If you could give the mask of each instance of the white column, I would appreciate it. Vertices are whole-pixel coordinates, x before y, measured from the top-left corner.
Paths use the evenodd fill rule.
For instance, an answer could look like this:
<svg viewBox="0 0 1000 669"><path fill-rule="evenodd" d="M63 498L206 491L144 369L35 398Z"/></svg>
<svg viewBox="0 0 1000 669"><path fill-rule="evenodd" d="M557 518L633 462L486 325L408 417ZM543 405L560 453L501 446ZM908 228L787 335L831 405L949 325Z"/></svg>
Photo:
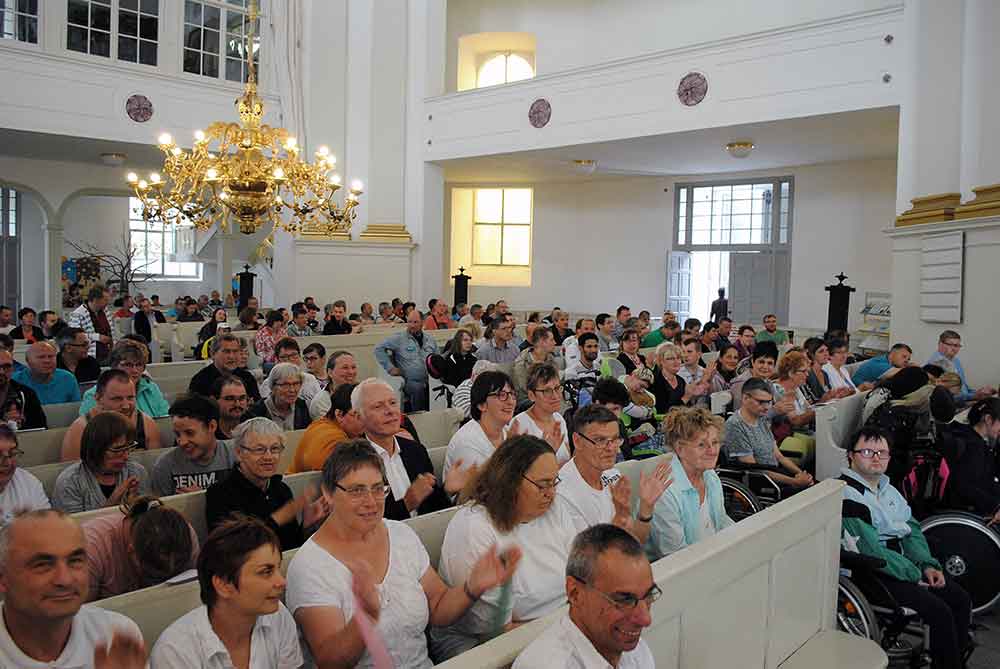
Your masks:
<svg viewBox="0 0 1000 669"><path fill-rule="evenodd" d="M910 200L916 197L959 191L960 155L962 140L962 116L958 110L962 98L963 16L967 0L906 0L904 12L904 34L897 36L903 43L905 71L903 102L900 111L897 181L897 214L910 209Z"/></svg>
<svg viewBox="0 0 1000 669"><path fill-rule="evenodd" d="M996 38L1000 31L1000 3L995 0L965 0L965 12L961 85L961 117L962 129L960 183L963 200L972 198L972 188L987 185L1000 184L1000 152L996 151L1000 143L1000 89L997 78L997 69L1000 64L1000 41Z"/></svg>
<svg viewBox="0 0 1000 669"><path fill-rule="evenodd" d="M345 183L348 187L353 180L358 179L367 185L369 180L372 124L372 57L374 37L374 3L370 0L348 0L347 13L347 51L346 154L340 169ZM357 211L358 215L351 233L355 236L367 227L370 209L371 193L367 193Z"/></svg>
<svg viewBox="0 0 1000 669"><path fill-rule="evenodd" d="M217 287L223 299L232 291L233 248L235 241L232 233L225 234L218 232L216 233L217 253Z"/></svg>
<svg viewBox="0 0 1000 669"><path fill-rule="evenodd" d="M63 245L63 228L60 221L47 220L43 227L44 260L45 272L45 308L62 314L62 296L61 269Z"/></svg>

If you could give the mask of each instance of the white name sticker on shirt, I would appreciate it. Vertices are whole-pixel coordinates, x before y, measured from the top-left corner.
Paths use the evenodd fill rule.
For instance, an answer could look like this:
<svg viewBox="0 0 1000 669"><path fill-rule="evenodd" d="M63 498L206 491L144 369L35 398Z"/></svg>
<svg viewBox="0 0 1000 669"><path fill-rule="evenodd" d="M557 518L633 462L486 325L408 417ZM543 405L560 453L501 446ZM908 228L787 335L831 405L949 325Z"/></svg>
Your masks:
<svg viewBox="0 0 1000 669"><path fill-rule="evenodd" d="M612 468L602 473L601 480L602 486L605 488L612 486L619 480L622 478L621 472L615 468Z"/></svg>

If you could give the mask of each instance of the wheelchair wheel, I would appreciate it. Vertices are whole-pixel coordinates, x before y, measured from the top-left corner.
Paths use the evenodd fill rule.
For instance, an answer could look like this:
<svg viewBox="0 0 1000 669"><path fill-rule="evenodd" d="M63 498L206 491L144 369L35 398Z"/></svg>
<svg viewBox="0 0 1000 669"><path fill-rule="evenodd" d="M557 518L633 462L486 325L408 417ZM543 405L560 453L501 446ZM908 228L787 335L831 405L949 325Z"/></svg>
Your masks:
<svg viewBox="0 0 1000 669"><path fill-rule="evenodd" d="M846 633L870 639L881 646L882 637L881 628L875 613L870 604L855 584L845 576L841 575L838 582L837 619L838 629Z"/></svg>
<svg viewBox="0 0 1000 669"><path fill-rule="evenodd" d="M742 484L731 479L720 478L724 497L724 506L728 516L737 522L762 510L763 506L753 493Z"/></svg>
<svg viewBox="0 0 1000 669"><path fill-rule="evenodd" d="M941 562L944 572L966 590L972 600L973 612L978 614L991 610L1000 600L1000 535L985 525L977 515L960 512L951 512L929 517L920 524L933 555Z"/></svg>

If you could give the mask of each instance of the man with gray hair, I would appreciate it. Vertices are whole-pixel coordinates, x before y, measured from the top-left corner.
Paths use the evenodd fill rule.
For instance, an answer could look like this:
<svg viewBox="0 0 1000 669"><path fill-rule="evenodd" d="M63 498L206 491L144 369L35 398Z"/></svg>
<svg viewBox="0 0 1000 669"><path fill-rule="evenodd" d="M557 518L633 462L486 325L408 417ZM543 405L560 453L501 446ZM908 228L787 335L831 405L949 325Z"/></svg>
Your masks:
<svg viewBox="0 0 1000 669"><path fill-rule="evenodd" d="M260 519L271 527L279 537L282 551L298 548L303 543L306 531L324 519L329 511L324 498L313 485L297 498L283 478L278 466L285 448L283 429L270 419L257 417L243 422L233 430L233 446L239 460L227 478L210 486L206 494L206 519L210 531L234 514L240 513Z"/></svg>
<svg viewBox="0 0 1000 669"><path fill-rule="evenodd" d="M145 666L146 654L141 632L134 622L121 614L94 606L83 606L89 587L84 535L78 523L67 515L55 510L40 510L22 513L0 531L0 592L4 599L0 616L0 667L84 667L98 669L141 669Z"/></svg>
<svg viewBox="0 0 1000 669"><path fill-rule="evenodd" d="M241 367L241 352L245 345L245 340L231 333L224 333L215 335L211 343L210 352L212 359L212 364L203 368L192 377L189 386L189 392L206 397L212 396L215 385L220 377L231 375L238 377L243 383L247 393L253 403L260 400L261 396L256 380L249 371Z"/></svg>
<svg viewBox="0 0 1000 669"><path fill-rule="evenodd" d="M280 362L273 367L267 379L271 392L266 398L251 406L247 413L247 418L261 417L273 420L286 431L304 429L308 427L311 421L307 403L299 396L303 381L304 374L298 366L292 363Z"/></svg>
<svg viewBox="0 0 1000 669"><path fill-rule="evenodd" d="M413 309L406 318L406 331L391 335L375 347L374 354L377 361L389 375L402 377L404 381L404 395L408 411L419 411L428 409L428 373L425 360L427 356L440 352L437 343L429 334L424 332L422 316L418 309Z"/></svg>
<svg viewBox="0 0 1000 669"><path fill-rule="evenodd" d="M655 663L651 650L641 638L641 631L652 624L651 607L662 593L653 580L651 568L639 542L625 530L611 524L599 524L582 531L573 542L566 568L566 589L569 606L569 612L548 628L521 652L512 669L548 669L552 667L612 667L618 669L654 669Z"/></svg>

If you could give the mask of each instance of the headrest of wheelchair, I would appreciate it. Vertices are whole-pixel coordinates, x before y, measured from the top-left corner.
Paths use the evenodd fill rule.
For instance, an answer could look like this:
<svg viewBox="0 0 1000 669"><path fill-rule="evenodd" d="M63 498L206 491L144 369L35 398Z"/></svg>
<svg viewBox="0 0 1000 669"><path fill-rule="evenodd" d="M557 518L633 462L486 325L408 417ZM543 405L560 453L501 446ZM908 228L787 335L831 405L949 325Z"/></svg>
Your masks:
<svg viewBox="0 0 1000 669"><path fill-rule="evenodd" d="M425 359L425 365L428 371L429 376L435 379L441 379L446 370L447 362L445 358L439 354L429 354Z"/></svg>
<svg viewBox="0 0 1000 669"><path fill-rule="evenodd" d="M937 386L933 391L930 398L930 405L931 413L936 422L947 423L953 420L957 412L954 396L945 386Z"/></svg>
<svg viewBox="0 0 1000 669"><path fill-rule="evenodd" d="M929 378L926 372L919 367L912 366L903 368L897 373L880 384L889 390L894 400L900 400L928 384Z"/></svg>

